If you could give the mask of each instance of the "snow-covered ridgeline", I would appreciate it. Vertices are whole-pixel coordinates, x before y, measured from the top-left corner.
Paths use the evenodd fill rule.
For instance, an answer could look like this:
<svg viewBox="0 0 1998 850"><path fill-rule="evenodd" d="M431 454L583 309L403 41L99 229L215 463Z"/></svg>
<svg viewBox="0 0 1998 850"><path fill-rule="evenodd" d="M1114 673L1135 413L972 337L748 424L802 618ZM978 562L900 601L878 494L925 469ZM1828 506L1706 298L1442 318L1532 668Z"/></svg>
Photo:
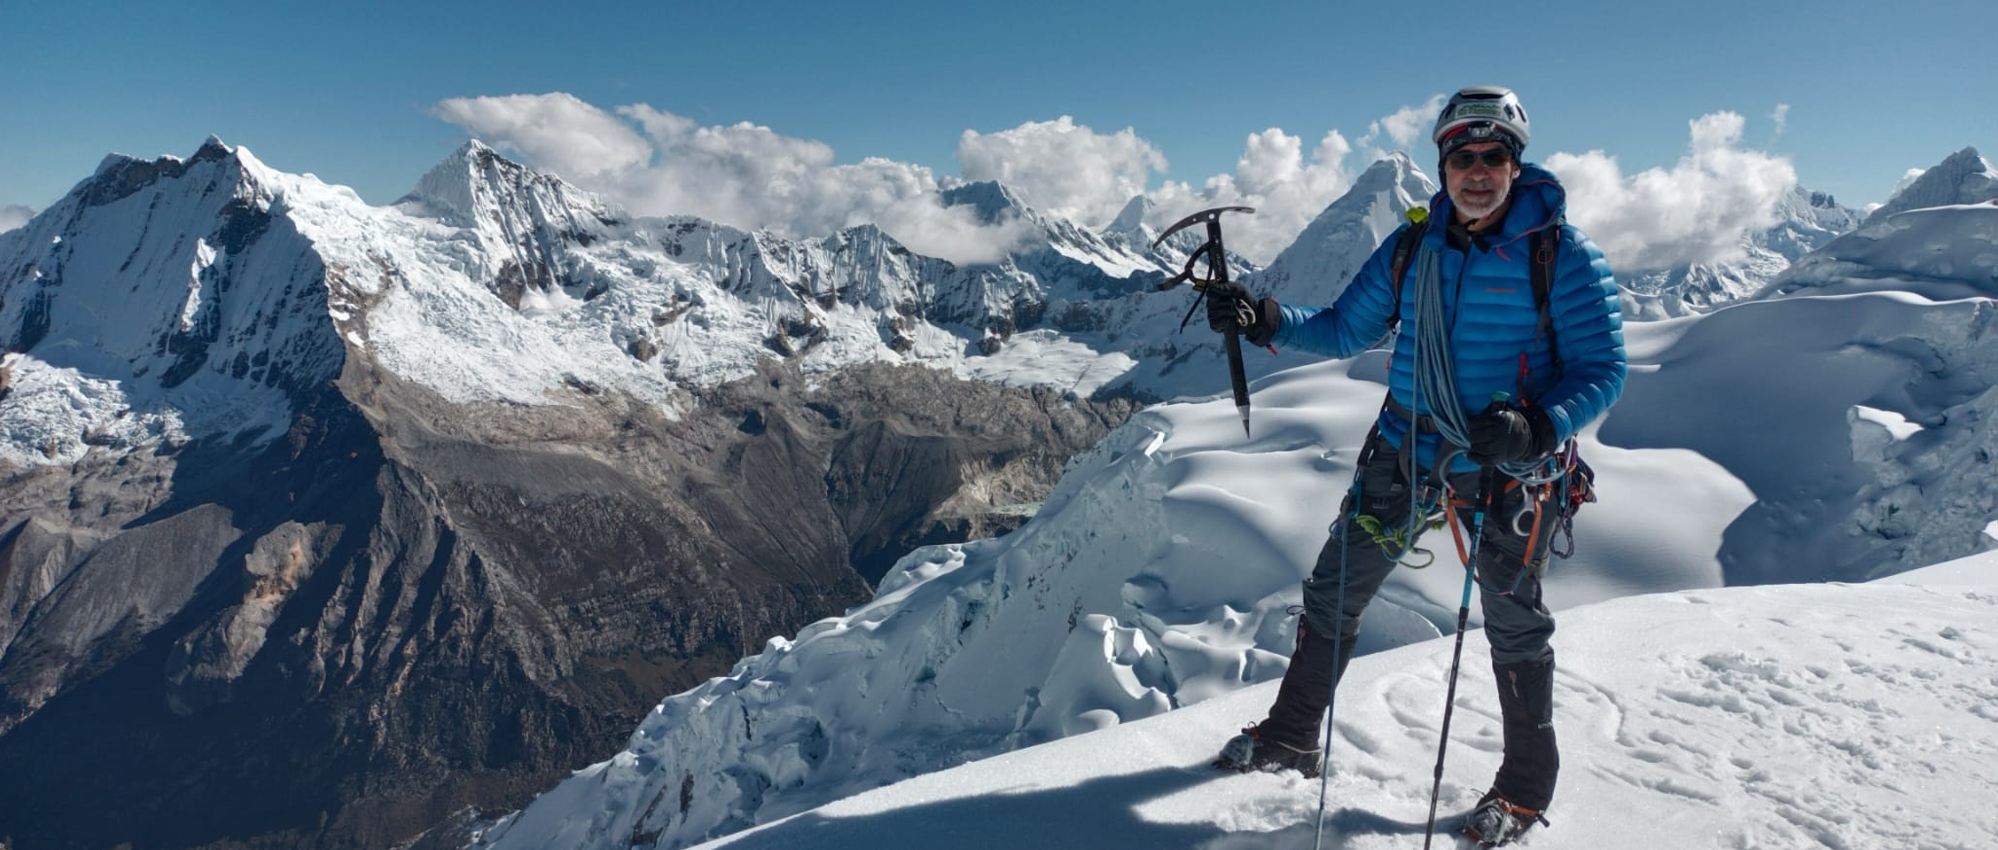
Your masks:
<svg viewBox="0 0 1998 850"><path fill-rule="evenodd" d="M1824 293L1900 286L1939 299L1998 295L1998 203L1989 202L1908 210L1870 219L1866 226L1842 236L1800 260L1773 281L1767 290L1770 295L1804 292Z"/></svg>
<svg viewBox="0 0 1998 850"><path fill-rule="evenodd" d="M22 228L0 236L0 340L9 353L10 388L0 420L0 461L20 465L74 462L94 445L121 448L201 434L277 434L290 421L288 397L338 374L342 349L325 317L328 299L320 281L320 258L292 225L285 208L288 177L268 168L249 154L211 139L192 158L151 161L108 156L94 176Z"/></svg>
<svg viewBox="0 0 1998 850"><path fill-rule="evenodd" d="M794 360L809 375L875 361L927 364L970 378L1019 385L1054 385L1086 395L1127 376L1134 359L1110 343L1120 334L1153 332L1143 319L1185 301L1149 291L1176 254L1089 232L1024 207L998 184L969 184L951 192L991 216L1025 223L1033 238L995 266L960 266L912 253L874 225L855 226L821 239L792 240L691 218L634 219L594 197L469 144L426 175L412 194L390 207L369 207L348 189L267 169L245 150L212 139L191 159L110 157L98 172L25 227L0 235L0 331L10 352L0 454L15 464L72 463L92 445L128 448L163 439L277 431L290 417L285 397L338 376L348 348L367 352L383 368L458 403L561 404L575 391L623 394L672 413L690 402L688 390L743 378L770 360Z"/></svg>

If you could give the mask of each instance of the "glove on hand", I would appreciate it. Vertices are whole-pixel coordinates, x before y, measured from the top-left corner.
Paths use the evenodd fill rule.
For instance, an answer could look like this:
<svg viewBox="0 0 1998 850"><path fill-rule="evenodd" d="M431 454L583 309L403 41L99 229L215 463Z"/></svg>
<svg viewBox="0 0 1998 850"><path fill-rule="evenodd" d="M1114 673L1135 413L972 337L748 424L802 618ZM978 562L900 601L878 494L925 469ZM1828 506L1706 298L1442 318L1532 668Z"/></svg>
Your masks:
<svg viewBox="0 0 1998 850"><path fill-rule="evenodd" d="M1210 328L1217 333L1226 333L1231 330L1239 330L1252 345L1267 346L1281 327L1281 314L1278 302L1268 296L1256 302L1244 287L1234 282L1208 284L1206 290L1208 321Z"/></svg>
<svg viewBox="0 0 1998 850"><path fill-rule="evenodd" d="M1555 428L1548 414L1538 406L1523 409L1501 408L1471 417L1467 420L1469 445L1465 453L1468 459L1481 466L1494 466L1544 455L1555 447Z"/></svg>

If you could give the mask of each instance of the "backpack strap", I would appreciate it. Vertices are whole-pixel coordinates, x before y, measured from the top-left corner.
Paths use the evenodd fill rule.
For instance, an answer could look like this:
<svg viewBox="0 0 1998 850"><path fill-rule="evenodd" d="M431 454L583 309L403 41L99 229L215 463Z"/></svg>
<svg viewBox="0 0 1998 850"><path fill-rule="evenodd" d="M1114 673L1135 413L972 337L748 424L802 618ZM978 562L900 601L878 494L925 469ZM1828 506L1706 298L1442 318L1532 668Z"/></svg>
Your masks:
<svg viewBox="0 0 1998 850"><path fill-rule="evenodd" d="M1390 333L1396 330L1400 321L1401 295L1406 274L1412 262L1416 251L1420 246L1429 224L1425 209L1417 207L1409 211L1410 224L1400 231L1391 261L1391 302L1394 308L1385 325Z"/></svg>
<svg viewBox="0 0 1998 850"><path fill-rule="evenodd" d="M1561 359L1551 319L1551 293L1561 239L1567 227L1564 221L1535 232L1530 237L1530 278L1538 315L1537 336L1546 339L1555 370L1555 382L1560 381Z"/></svg>

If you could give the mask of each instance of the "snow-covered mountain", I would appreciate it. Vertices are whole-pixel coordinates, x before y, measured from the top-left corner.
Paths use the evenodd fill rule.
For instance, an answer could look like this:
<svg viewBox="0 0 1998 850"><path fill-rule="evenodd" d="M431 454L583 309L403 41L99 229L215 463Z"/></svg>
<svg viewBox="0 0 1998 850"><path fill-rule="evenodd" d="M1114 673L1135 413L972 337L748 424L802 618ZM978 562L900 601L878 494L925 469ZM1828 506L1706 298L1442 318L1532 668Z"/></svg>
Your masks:
<svg viewBox="0 0 1998 850"><path fill-rule="evenodd" d="M484 831L478 847L683 847L922 773L1211 701L1228 704L1228 724L1254 720L1254 698L1216 699L1280 675L1292 639L1290 615L1379 402L1385 368L1380 351L1349 361L1299 365L1256 382L1256 436L1243 442L1229 400L1153 406L1074 461L1033 522L1005 537L917 551L896 566L871 603L772 643L726 676L665 700L617 756L579 773L521 812ZM1847 260L1835 285L1754 300L1706 315L1626 325L1632 370L1623 400L1581 439L1603 499L1577 519L1577 556L1556 565L1547 587L1549 605L1563 612L1620 596L1730 585L1866 580L1977 552L1998 543L1998 476L1985 474L1998 450L1998 350L1988 343L1998 289L1970 287L1957 268L1988 275L1992 232L1983 206L1901 213L1895 240ZM1452 624L1462 572L1445 567L1397 572L1363 621L1362 653L1428 640ZM1556 636L1555 645L1597 671L1626 659L1596 657L1594 635L1626 614L1607 610L1577 637ZM1211 741L1174 746L1176 760L1219 745L1221 723L1203 721ZM1434 647L1374 669L1436 668ZM1649 681L1676 675L1663 668L1629 672Z"/></svg>
<svg viewBox="0 0 1998 850"><path fill-rule="evenodd" d="M1936 166L1926 170L1887 201L1867 215L1864 224L1872 225L1898 213L1924 208L1988 203L1998 199L1998 168L1982 157L1974 147L1967 147L1946 158Z"/></svg>
<svg viewBox="0 0 1998 850"><path fill-rule="evenodd" d="M1938 207L1998 202L1998 169L1968 146L1927 170L1882 205L1867 213L1837 204L1830 196L1797 186L1778 206L1778 223L1769 230L1749 236L1742 245L1742 259L1724 264L1697 264L1664 270L1617 270L1623 287L1626 318L1659 319L1706 312L1756 295L1791 270L1793 264L1863 227L1871 228L1902 212ZM1942 249L1936 255L1945 258L1968 256ZM1824 256L1813 256L1811 263L1824 263ZM1930 270L1947 278L1949 270Z"/></svg>
<svg viewBox="0 0 1998 850"><path fill-rule="evenodd" d="M1756 294L1797 259L1859 226L1861 212L1841 205L1829 195L1798 186L1777 203L1777 223L1769 229L1748 235L1740 244L1740 259L1718 263L1698 263L1657 270L1616 270L1619 283L1623 288L1623 308L1627 319L1663 319L1711 311Z"/></svg>
<svg viewBox="0 0 1998 850"><path fill-rule="evenodd" d="M915 545L1001 534L1032 511L1068 459L1127 418L1137 396L1166 390L1128 385L1131 357L1109 346L1103 333L1146 333L1132 318L1186 303L1151 289L1167 268L1154 258L1023 206L997 183L957 187L948 200L1021 225L1022 248L997 264L964 267L915 254L871 224L799 241L690 218L638 218L472 142L440 163L398 204L371 208L349 190L272 169L214 138L189 159L112 157L61 201L0 238L0 766L8 835L31 846L206 845L253 836L271 846L376 847L400 842L467 805L513 807L568 768L613 748L658 695L698 684L762 642L864 599L869 582Z"/></svg>
<svg viewBox="0 0 1998 850"><path fill-rule="evenodd" d="M1403 153L1395 152L1376 162L1356 180L1352 188L1320 214L1268 267L1245 282L1256 293L1273 295L1279 302L1329 306L1380 244L1403 223L1409 208L1427 206L1439 187Z"/></svg>

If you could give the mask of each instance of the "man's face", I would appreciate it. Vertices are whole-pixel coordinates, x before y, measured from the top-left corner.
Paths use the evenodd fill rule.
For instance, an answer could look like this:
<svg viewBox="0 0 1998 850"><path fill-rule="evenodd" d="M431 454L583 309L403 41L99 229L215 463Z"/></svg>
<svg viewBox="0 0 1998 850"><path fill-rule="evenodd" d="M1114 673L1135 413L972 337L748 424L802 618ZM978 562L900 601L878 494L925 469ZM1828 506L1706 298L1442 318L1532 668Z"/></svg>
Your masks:
<svg viewBox="0 0 1998 850"><path fill-rule="evenodd" d="M1508 199L1511 183L1519 174L1518 164L1504 145L1496 141L1467 144L1445 157L1445 177L1447 191L1459 216L1466 221L1482 220L1498 211Z"/></svg>

